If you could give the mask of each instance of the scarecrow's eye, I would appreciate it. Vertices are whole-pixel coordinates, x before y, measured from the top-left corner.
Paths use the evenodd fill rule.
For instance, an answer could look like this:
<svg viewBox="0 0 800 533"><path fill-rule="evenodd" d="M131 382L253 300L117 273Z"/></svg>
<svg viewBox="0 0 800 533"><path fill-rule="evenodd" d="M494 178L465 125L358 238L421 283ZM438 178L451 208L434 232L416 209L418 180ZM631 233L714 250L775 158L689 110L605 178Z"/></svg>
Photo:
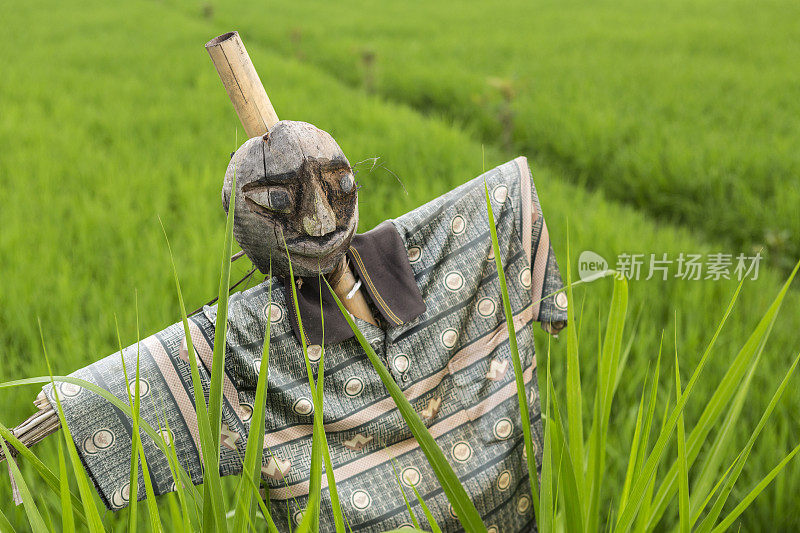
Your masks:
<svg viewBox="0 0 800 533"><path fill-rule="evenodd" d="M354 177L351 171L348 170L340 179L340 184L341 190L345 193L349 194L353 190L355 183Z"/></svg>
<svg viewBox="0 0 800 533"><path fill-rule="evenodd" d="M281 187L272 186L274 187L263 188L251 191L246 193L247 198L260 206L273 211L287 213L291 210L292 204L289 191Z"/></svg>

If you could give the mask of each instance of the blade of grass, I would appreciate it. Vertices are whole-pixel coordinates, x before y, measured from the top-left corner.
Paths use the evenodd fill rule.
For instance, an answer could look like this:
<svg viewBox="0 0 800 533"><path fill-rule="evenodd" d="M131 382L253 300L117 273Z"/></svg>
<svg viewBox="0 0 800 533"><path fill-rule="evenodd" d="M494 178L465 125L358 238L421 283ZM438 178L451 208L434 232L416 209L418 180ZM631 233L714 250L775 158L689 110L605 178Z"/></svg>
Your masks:
<svg viewBox="0 0 800 533"><path fill-rule="evenodd" d="M587 531L594 532L599 528L601 494L605 467L607 433L614 393L614 386L619 369L619 363L622 339L627 310L628 288L626 279L621 276L615 276L611 303L606 328L606 333L599 356L598 369L598 381L593 425L590 434L589 465L587 472L589 483L588 511L584 514L587 518Z"/></svg>
<svg viewBox="0 0 800 533"><path fill-rule="evenodd" d="M567 398L567 415L569 446L572 451L578 484L579 501L582 506L585 498L584 471L585 465L582 405L583 399L581 388L578 331L575 322L574 299L571 275L571 264L569 230L567 225L567 267L568 301L567 311L569 327L567 329L567 376L566 380Z"/></svg>
<svg viewBox="0 0 800 533"><path fill-rule="evenodd" d="M742 513L769 484L783 469L788 463L800 450L800 445L798 445L766 476L754 487L751 491L726 517L717 527L713 529L712 533L721 533L727 530Z"/></svg>
<svg viewBox="0 0 800 533"><path fill-rule="evenodd" d="M710 531L714 523L720 515L729 495L732 490L742 471L756 441L783 394L800 360L800 355L798 355L776 391L773 395L768 405L742 451L737 463L722 489L714 505L708 515L698 528L698 532L703 533Z"/></svg>
<svg viewBox="0 0 800 533"><path fill-rule="evenodd" d="M269 354L271 335L271 326L272 306L268 305L268 310L261 361L248 437L243 466L243 472L249 472L254 479L260 477L260 470L263 453L265 426L265 416L268 381ZM236 518L234 524L234 533L240 533L246 531L245 517L251 517L252 497L251 491L244 490L245 476L241 477L239 490L237 490L238 498ZM272 299L272 276L270 268L269 278L268 299L271 305Z"/></svg>
<svg viewBox="0 0 800 533"><path fill-rule="evenodd" d="M168 462L173 480L175 485L181 512L183 530L188 531L196 530L192 526L191 515L190 517L187 501L186 491L178 473L179 465L174 439L164 445L167 445L169 453L167 454ZM167 435L173 435L166 415L162 406L163 419L166 426Z"/></svg>
<svg viewBox="0 0 800 533"><path fill-rule="evenodd" d="M552 397L550 393L552 389L551 382L552 377L550 364L551 358L551 340L548 336L547 365L546 364L545 386L544 434L543 439L541 477L538 496L540 500L538 504L538 512L535 518L538 520L538 531L549 532L555 531L554 524L554 508L558 494L553 489L553 445L551 417L551 405Z"/></svg>
<svg viewBox="0 0 800 533"><path fill-rule="evenodd" d="M206 402L198 367L197 354L194 348L183 298L174 258L165 228L161 222L171 262L182 319L189 360L200 439L204 483L203 492L203 531L207 532L216 527L218 532L226 531L225 511L223 505L224 501L219 473L219 438L215 446L211 423L211 419ZM217 322L221 321L218 311ZM151 435L157 441L158 437ZM227 294L224 299L227 303ZM208 518L213 515L213 520Z"/></svg>
<svg viewBox="0 0 800 533"><path fill-rule="evenodd" d="M690 527L689 489L685 434L683 410L678 416L677 425L677 445L679 476L679 520L681 533L689 533ZM677 340L677 317L676 315L675 334L675 381L677 394L679 397L682 393L678 356Z"/></svg>
<svg viewBox="0 0 800 533"><path fill-rule="evenodd" d="M641 447L640 442L643 438L642 434L645 405L644 404L647 386L647 376L649 376L649 365L648 370L645 375L646 377L644 386L643 386L634 429L634 433L630 451L626 473L619 504L621 508L625 504L636 469L637 462Z"/></svg>
<svg viewBox="0 0 800 533"><path fill-rule="evenodd" d="M488 189L488 185L484 179L486 207L496 268L501 291L509 340L509 345L515 377L515 382L523 432L523 438L526 449L526 462L531 490L531 494L535 513L539 513L537 508L539 498L537 486L536 464L535 460L529 411L523 376L522 364L520 359L513 317L499 245L495 220Z"/></svg>
<svg viewBox="0 0 800 533"><path fill-rule="evenodd" d="M412 485L412 488L417 499L425 515L429 525L431 529L431 533L442 533L441 529L436 522L431 512L419 493L416 486ZM420 529L416 523L415 528Z"/></svg>
<svg viewBox="0 0 800 533"><path fill-rule="evenodd" d="M129 384L130 382L123 354L122 346L116 314L115 315L115 323L122 366L124 374L129 404L133 407L133 415L131 418L132 430L131 453L129 483L128 528L129 531L137 531L138 509L138 490L139 460L138 447L141 441L138 429L140 387L139 382L139 352L138 323L137 326L137 354L135 392L132 399ZM138 321L138 311L137 313L137 323Z"/></svg>
<svg viewBox="0 0 800 533"><path fill-rule="evenodd" d="M397 485L400 490L402 496L410 517L412 522L413 526L418 529L420 528L419 523L413 510L411 507L404 489L403 488L402 483L397 471L394 458L392 458L392 468L395 475Z"/></svg>
<svg viewBox="0 0 800 533"><path fill-rule="evenodd" d="M9 450L4 439L0 439L0 446L7 460L7 464L18 487L31 530L36 533L49 533L48 529L27 484Z"/></svg>
<svg viewBox="0 0 800 533"><path fill-rule="evenodd" d="M574 463L569 444L565 439L565 433L555 390L552 385L552 380L548 380L550 384L550 395L552 399L552 418L547 418L547 424L553 426L552 436L557 444L558 454L560 458L559 477L561 481L561 490L565 504L564 509L566 531L583 531L582 502L578 487L577 477L582 474Z"/></svg>
<svg viewBox="0 0 800 533"><path fill-rule="evenodd" d="M208 407L208 416L211 433L209 446L206 453L213 456L212 462L214 469L205 471L204 491L207 496L204 502L204 532L211 531L211 522L205 519L206 514L214 512L218 531L224 531L226 527L225 511L223 505L225 501L219 474L220 441L221 437L223 382L225 371L225 355L230 278L230 272L233 235L233 226L236 198L236 169L234 168L232 186L226 222L226 229L222 254L213 350Z"/></svg>
<svg viewBox="0 0 800 533"><path fill-rule="evenodd" d="M40 376L0 383L0 389L36 384L59 382L75 384L92 392L103 398L128 416L132 416L132 410L129 404L121 400L105 389L91 382L71 376ZM168 454L168 449L159 433L143 419L140 417L139 422L140 428L144 430L164 453ZM186 485L193 487L192 480L186 471L181 467L180 474ZM16 446L25 447L17 440L13 442L13 435L11 439L6 436L6 440ZM54 475L56 491L58 491L58 480ZM0 424L0 434L4 433L3 428ZM49 476L44 478L47 482ZM20 451L20 456L25 452Z"/></svg>
<svg viewBox="0 0 800 533"><path fill-rule="evenodd" d="M267 530L271 533L278 533L278 530L272 518L270 510L267 505L261 497L258 486L252 479L249 479L253 491L253 495L257 502L263 518L267 524Z"/></svg>
<svg viewBox="0 0 800 533"><path fill-rule="evenodd" d="M10 522L0 508L0 531L5 532L15 532L15 530Z"/></svg>
<svg viewBox="0 0 800 533"><path fill-rule="evenodd" d="M740 283L729 307L707 349L690 379L684 392L678 396L678 400L665 428L659 437L643 468L642 474L637 481L632 492L632 496L621 515L615 531L627 531L630 527L641 503L644 488L652 475L659 461L678 418L689 398L697 381L702 373L710 355L710 349L715 342L719 332L727 319L741 287ZM799 261L789 278L759 323L737 358L735 365L741 355L743 360L749 361L769 335L778 311L791 282L800 266ZM712 397L712 402L716 400L724 406L735 391L735 383L731 383L728 391L721 392L722 383ZM694 431L703 432L707 435L711 428L703 426L699 421ZM651 524L658 521L660 500L656 507L657 511L651 515ZM729 369L726 377L731 373Z"/></svg>
<svg viewBox="0 0 800 533"><path fill-rule="evenodd" d="M656 470L650 480L646 487L640 511L637 517L635 529L636 533L645 533L646 527L648 520L648 515L650 508L655 487L656 475L658 468L656 466ZM662 416L662 420L659 434L663 432L668 418L670 403L671 392L669 392L666 399ZM653 383L657 386L659 380L656 378ZM646 443L643 449L643 455L647 450ZM657 394L653 393L650 398L655 398ZM654 410L654 403L652 407Z"/></svg>
<svg viewBox="0 0 800 533"><path fill-rule="evenodd" d="M137 355L134 390L134 397L131 396L129 384L130 382L126 367L118 324L115 315L115 321L119 350L126 386L128 401L133 408L131 420L132 424L132 451L130 477L129 519L134 523L130 531L136 531L137 507L135 498L138 493L138 468L140 460L147 499L148 513L151 531L161 532L163 529L146 458L141 441L141 437L138 426L139 413L140 387L139 383L140 373L140 360L138 332L137 327Z"/></svg>
<svg viewBox="0 0 800 533"><path fill-rule="evenodd" d="M760 321L731 364L708 402L687 441L687 458L690 468L698 455L710 431L725 411L726 407L738 388L738 384L749 367L751 362L763 348L764 344L770 333L784 298L800 266L798 262L780 291ZM654 529L666 509L677 488L677 465L673 465L667 473L654 498L654 509L647 529ZM701 359L701 365L705 362L731 312L744 282L743 280L737 288L721 321Z"/></svg>
<svg viewBox="0 0 800 533"><path fill-rule="evenodd" d="M314 379L308 352L305 334L300 313L296 290L296 283L288 247L284 241L286 254L289 259L289 279L292 290L293 303L298 321L298 327L300 335L303 355L314 409L313 416L312 445L309 488L309 501L297 530L301 533L318 530L319 524L319 515L321 500L321 479L323 458L322 441L326 439L322 419L322 406ZM319 369L324 372L324 368L321 363Z"/></svg>
<svg viewBox="0 0 800 533"><path fill-rule="evenodd" d="M393 400L431 466L439 482L453 507L458 518L465 530L478 533L486 531L486 527L482 522L477 510L446 459L441 449L432 436L385 366L357 326L348 312L326 280L330 292L339 308Z"/></svg>
<svg viewBox="0 0 800 533"><path fill-rule="evenodd" d="M80 495L87 521L87 525L91 533L100 532L105 531L95 503L93 494L84 470L65 417L58 392L58 390L55 385L43 335L41 321L38 323L43 352L47 366L53 393L61 426L66 438L67 447L70 457L73 469L78 485Z"/></svg>
<svg viewBox="0 0 800 533"><path fill-rule="evenodd" d="M320 291L319 295L322 336L320 359L318 363L317 395L320 407L319 414L320 420L319 422L322 429L322 449L329 494L332 510L334 517L334 524L337 533L345 533L345 528L343 514L341 508L337 490L332 462L330 455L322 417L323 413L324 397L324 362L325 358L324 323L324 314L322 306L322 284L320 280ZM298 312L298 322L300 321Z"/></svg>
<svg viewBox="0 0 800 533"><path fill-rule="evenodd" d="M755 375L762 352L760 351L751 363L749 369L738 387L730 406L709 450L706 452L704 460L696 480L690 505L693 526L702 511L702 497L708 493L718 477L719 466L725 458L728 449L736 432L740 415L748 397L752 380Z"/></svg>
<svg viewBox="0 0 800 533"><path fill-rule="evenodd" d="M57 476L27 447L20 442L11 432L11 431L0 423L0 437L6 440L29 465L30 463L54 494L58 495L60 499L63 495L62 480L64 476ZM72 511L77 518L84 524L86 524L86 519L82 509L81 499L69 490L69 499ZM36 383L48 383L50 378L42 378Z"/></svg>
<svg viewBox="0 0 800 533"><path fill-rule="evenodd" d="M62 525L62 531L65 533L73 533L75 530L74 516L68 477L62 437L59 435L59 451L58 456L59 462L60 486L61 492L60 497Z"/></svg>

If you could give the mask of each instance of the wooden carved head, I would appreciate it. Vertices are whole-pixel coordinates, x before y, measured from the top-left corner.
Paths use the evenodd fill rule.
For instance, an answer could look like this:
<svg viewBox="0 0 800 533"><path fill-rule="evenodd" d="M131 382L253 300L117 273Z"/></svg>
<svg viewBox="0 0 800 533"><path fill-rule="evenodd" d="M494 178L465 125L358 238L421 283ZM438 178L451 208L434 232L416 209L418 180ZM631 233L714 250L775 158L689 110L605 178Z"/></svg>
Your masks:
<svg viewBox="0 0 800 533"><path fill-rule="evenodd" d="M273 275L288 276L287 248L295 276L314 276L332 271L339 263L347 250L358 225L357 190L354 174L346 157L330 134L306 122L280 121L266 135L249 139L234 154L228 166L222 191L223 208L228 211L234 172L236 177L236 196L234 224L234 235L244 252L261 272L268 273L271 259Z"/></svg>

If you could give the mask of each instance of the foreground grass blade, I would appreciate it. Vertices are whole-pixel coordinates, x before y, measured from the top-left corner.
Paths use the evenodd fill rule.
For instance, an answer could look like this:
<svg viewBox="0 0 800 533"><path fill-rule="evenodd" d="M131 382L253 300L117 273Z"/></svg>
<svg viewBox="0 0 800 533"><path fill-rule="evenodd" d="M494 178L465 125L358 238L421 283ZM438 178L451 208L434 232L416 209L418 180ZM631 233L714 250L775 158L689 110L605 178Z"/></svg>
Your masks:
<svg viewBox="0 0 800 533"><path fill-rule="evenodd" d="M115 323L122 366L125 378L128 401L132 408L133 414L131 418L132 432L129 484L128 525L128 531L137 531L138 513L138 492L139 458L138 450L141 443L140 435L138 426L140 393L139 374L139 352L138 323L137 326L137 352L135 391L133 397L130 392L130 382L124 357L123 352L116 315L115 316Z"/></svg>
<svg viewBox="0 0 800 533"><path fill-rule="evenodd" d="M749 369L737 388L736 394L732 400L722 423L716 434L713 444L705 454L704 460L696 479L690 504L693 527L705 507L706 503L701 502L701 497L709 493L714 483L719 484L718 474L719 466L726 458L726 454L732 442L734 433L738 428L740 415L747 400L751 384L763 352L759 351L751 363Z"/></svg>
<svg viewBox="0 0 800 533"><path fill-rule="evenodd" d="M689 533L690 527L689 490L688 469L686 454L686 448L684 418L683 411L681 411L678 417L677 424L677 446L679 478L679 524L681 533ZM677 343L677 320L676 320L675 343L675 382L677 394L680 398L682 391L679 366Z"/></svg>
<svg viewBox="0 0 800 533"><path fill-rule="evenodd" d="M345 528L344 517L341 507L335 480L334 471L330 454L322 417L324 401L324 362L325 358L324 323L324 314L322 306L322 283L320 282L320 291L319 295L322 336L320 359L318 363L317 396L319 400L320 410L320 425L322 429L323 438L321 442L326 475L334 520L335 529L337 533L345 533ZM298 322L300 321L298 312Z"/></svg>
<svg viewBox="0 0 800 533"><path fill-rule="evenodd" d="M62 531L65 533L71 533L75 531L74 515L68 476L66 464L66 460L64 456L64 449L62 437L58 436L59 450L58 457L59 463L60 485L61 492L60 496L61 512L61 519Z"/></svg>
<svg viewBox="0 0 800 533"><path fill-rule="evenodd" d="M70 383L86 389L100 396L131 418L132 410L129 404L121 400L105 389L91 382L71 376L40 376L0 383L0 389L11 388L35 384L40 384L58 382ZM164 454L169 454L169 450L160 434L140 416L139 422L140 428L143 429ZM190 487L194 491L193 498L199 498L191 478L183 467L179 465L179 477L186 487ZM55 482L56 491L58 491L58 479L52 473L46 474L44 470L39 470L39 466L35 466L49 486L51 474ZM10 434L11 438L5 437L12 445L26 449L18 440L14 440ZM39 462L28 449L29 455L24 456L31 458L34 465ZM3 431L2 425L0 426L0 435ZM20 455L25 455L25 451L20 451ZM75 512L79 519L83 516Z"/></svg>
<svg viewBox="0 0 800 533"><path fill-rule="evenodd" d="M776 319L784 298L800 266L798 262L780 291L754 330L730 365L712 396L687 440L687 458L690 468L698 455L711 430L726 410L727 405L738 389L738 385L751 363L762 349ZM677 490L677 465L673 465L668 471L653 500L653 511L647 528L653 530ZM704 365L723 327L730 315L744 282L743 280L737 288L726 311L704 353L698 366L698 370Z"/></svg>
<svg viewBox="0 0 800 533"><path fill-rule="evenodd" d="M648 448L651 429L657 401L658 387L660 375L660 366L663 344L663 332L662 332L656 364L651 381L651 386L650 395L647 406L647 414L643 431L638 441L634 439L637 447L630 479L630 482L626 476L625 486L629 489L630 485L640 472L646 456ZM620 501L619 508L624 507L630 490L625 490L623 497ZM652 489L653 485L651 483L650 490L650 496L646 497L645 504L649 507L649 499L652 494Z"/></svg>
<svg viewBox="0 0 800 533"><path fill-rule="evenodd" d="M653 492L654 492L657 470L656 471L649 482L646 487L637 521L635 529L636 533L644 533L646 530L647 521L652 501ZM671 392L667 394L664 406L659 434L663 432L666 425L670 404ZM646 443L642 450L642 454L646 453ZM653 383L658 384L658 379L655 379ZM655 391L651 397L656 398ZM611 531L611 523L609 523L609 531Z"/></svg>
<svg viewBox="0 0 800 533"><path fill-rule="evenodd" d="M534 503L534 508L539 531L548 533L554 530L554 501L557 496L553 490L553 455L551 413L551 373L550 364L551 360L550 339L548 339L547 361L545 379L545 397L543 417L544 423L544 430L542 454L542 462L540 488Z"/></svg>
<svg viewBox="0 0 800 533"><path fill-rule="evenodd" d="M0 508L0 531L5 532L14 532L16 531L5 515Z"/></svg>
<svg viewBox="0 0 800 533"><path fill-rule="evenodd" d="M178 459L174 440L170 440L170 442L165 444L168 448L169 453L167 454L168 462L175 485L181 512L181 518L183 530L188 531L194 530L189 512L187 500L187 494L179 474L180 465ZM163 417L168 435L173 435L168 419L162 405Z"/></svg>
<svg viewBox="0 0 800 533"><path fill-rule="evenodd" d="M48 533L48 529L23 476L20 471L16 462L11 455L8 447L4 439L0 439L0 446L7 460L7 464L11 471L12 476L18 487L31 530L35 533Z"/></svg>
<svg viewBox="0 0 800 533"><path fill-rule="evenodd" d="M269 274L268 303L268 310L261 361L248 437L246 447L243 471L250 473L253 479L260 479L264 443L266 402L268 383L269 354L271 337L272 297L272 277L271 269ZM233 532L238 533L244 533L247 527L246 519L252 516L251 512L253 496L250 490L245 490L246 475L241 477L239 487L237 509Z"/></svg>
<svg viewBox="0 0 800 533"><path fill-rule="evenodd" d="M395 475L396 482L404 501L406 507L412 522L413 527L420 529L419 523L413 510L409 502L396 468L395 461L392 457L392 468Z"/></svg>
<svg viewBox="0 0 800 533"><path fill-rule="evenodd" d="M412 488L417 499L425 515L429 525L432 533L442 533L441 529L436 522L431 512L416 488L416 486L412 485ZM415 523L415 527L419 528Z"/></svg>
<svg viewBox="0 0 800 533"><path fill-rule="evenodd" d="M139 340L137 327L137 356L134 389L135 388L134 398L130 392L130 387L126 386L128 401L132 408L132 450L130 476L129 523L133 526L128 530L135 531L137 517L138 471L139 461L141 460L143 478L146 490L148 513L151 531L161 532L163 529L146 458L141 441L141 437L138 426L140 398L139 369L140 365ZM123 355L123 351L119 329L115 315L115 322L120 356L126 385L130 383Z"/></svg>
<svg viewBox="0 0 800 533"><path fill-rule="evenodd" d="M523 370L518 348L516 333L504 270L502 263L495 221L487 184L484 179L485 196L487 213L496 268L501 291L509 340L509 346L513 365L517 395L520 411L526 454L526 462L532 499L535 513L538 514L538 502L539 498L537 486L538 481L530 421L529 409L523 376Z"/></svg>
<svg viewBox="0 0 800 533"><path fill-rule="evenodd" d="M8 444L15 448L18 454L22 458L35 469L51 490L55 494L61 498L63 494L62 480L65 476L57 476L27 447L20 442L11 432L11 431L0 423L0 437L6 440ZM84 524L86 524L86 519L82 509L82 504L77 495L69 491L69 497L71 504L71 508L77 518ZM35 383L49 383L51 379L42 377ZM0 384L1 389L4 384Z"/></svg>
<svg viewBox="0 0 800 533"><path fill-rule="evenodd" d="M576 470L580 502L582 506L585 497L584 474L584 442L582 404L583 400L581 388L578 330L575 320L574 298L571 275L571 264L569 230L569 225L567 225L567 293L568 297L567 316L568 322L567 335L567 373L566 382L567 398L566 402L569 445Z"/></svg>
<svg viewBox="0 0 800 533"><path fill-rule="evenodd" d="M645 489L659 462L679 416L690 397L696 383L703 371L710 355L710 348L714 343L729 314L741 286L741 283L729 307L708 348L701 358L683 393L679 395L676 405L643 468L640 476L633 488L631 498L622 511L615 531L621 532L628 531L639 509ZM741 358L749 361L769 335L772 326L791 282L800 266L800 261L796 266L786 283L760 322L740 353ZM716 399L723 405L727 404L727 400L723 401L725 394L718 389L712 398L712 402L720 394L721 398ZM703 427L699 421L694 431L703 431L707 434L710 428ZM729 397L734 393L732 384ZM657 521L655 512L652 518Z"/></svg>
<svg viewBox="0 0 800 533"><path fill-rule="evenodd" d="M162 228L165 237L172 267L188 353L200 439L204 481L203 494L203 531L210 531L215 525L219 533L227 529L225 514L224 500L219 472L219 438L215 446L210 419L198 367L197 354L194 348L182 293L174 258L166 231L162 222ZM157 440L162 440L154 433L150 436ZM162 451L169 453L165 446ZM221 319L218 312L217 323ZM213 515L214 521L208 518Z"/></svg>
<svg viewBox="0 0 800 533"><path fill-rule="evenodd" d="M584 531L584 520L582 514L582 504L578 487L578 476L582 475L581 468L576 466L571 454L570 447L565 438L565 433L556 394L552 384L552 380L548 380L551 388L550 393L552 400L552 418L547 418L547 424L552 424L552 437L557 446L553 448L558 450L559 462L559 478L561 482L561 490L565 503L564 514L566 531Z"/></svg>
<svg viewBox="0 0 800 533"><path fill-rule="evenodd" d="M727 530L733 523L755 499L784 468L788 463L800 450L800 445L798 445L763 479L751 491L731 512L717 527L712 530L712 533L721 533Z"/></svg>
<svg viewBox="0 0 800 533"><path fill-rule="evenodd" d="M645 407L644 403L645 399L647 384L647 377L649 377L649 365L648 370L645 374L645 383L643 387L637 413L630 453L621 495L619 505L621 508L625 504L632 480L635 474L641 446L640 443L643 438L642 434L643 420Z"/></svg>
<svg viewBox="0 0 800 533"><path fill-rule="evenodd" d="M377 355L329 284L328 288L342 313L396 405L429 462L439 482L453 507L458 518L465 530L478 533L487 531L481 520L480 515L446 459L441 449L383 363Z"/></svg>
<svg viewBox="0 0 800 533"><path fill-rule="evenodd" d="M225 371L225 355L229 293L234 214L236 201L236 184L237 178L235 168L234 170L231 187L233 192L230 197L226 223L226 228L221 261L221 268L213 351L210 390L208 409L213 441L215 446L215 454L219 456L222 416L223 379Z"/></svg>
<svg viewBox="0 0 800 533"><path fill-rule="evenodd" d="M615 276L611 303L606 328L606 333L599 353L597 387L593 414L594 418L590 434L589 443L587 477L589 481L588 495L585 514L586 518L586 530L592 532L597 531L601 514L599 508L601 497L605 467L607 435L616 379L621 351L622 339L627 313L628 289L627 280L621 276Z"/></svg>
<svg viewBox="0 0 800 533"><path fill-rule="evenodd" d="M758 423L736 461L732 473L728 477L714 505L706 518L697 530L700 532L706 532L710 531L714 523L720 515L729 495L732 490L742 471L756 441L783 394L800 360L800 355L798 355L771 399L767 407L761 417Z"/></svg>
<svg viewBox="0 0 800 533"><path fill-rule="evenodd" d="M43 352L50 376L50 382L52 387L53 395L56 401L57 411L62 429L65 435L65 440L78 486L80 495L87 521L88 528L92 533L105 531L95 503L93 494L75 445L70 431L66 421L57 388L56 388L45 345L41 325L39 321L39 330L42 344Z"/></svg>
<svg viewBox="0 0 800 533"><path fill-rule="evenodd" d="M234 170L226 224L226 229L222 254L216 319L208 407L208 414L211 433L209 446L205 448L204 454L213 455L213 470L204 472L207 485L203 488L207 496L204 502L204 516L209 512L213 512L216 518L218 532L226 529L226 514L223 506L225 501L220 480L219 465L223 396L223 380L225 372L225 356L230 278L230 271L233 234L233 226L236 198L236 168ZM204 517L204 532L211 531L210 523Z"/></svg>
<svg viewBox="0 0 800 533"><path fill-rule="evenodd" d="M322 406L318 396L309 358L305 334L299 309L299 305L296 292L296 281L294 277L292 264L288 248L285 242L286 254L289 259L289 279L292 290L292 301L298 321L298 325L301 341L302 352L309 382L309 386L314 406L312 433L312 445L309 487L309 497L307 506L297 530L300 533L318 530L318 521L321 497L322 452L321 448L320 437L324 438L324 430L318 422L318 415L321 422Z"/></svg>

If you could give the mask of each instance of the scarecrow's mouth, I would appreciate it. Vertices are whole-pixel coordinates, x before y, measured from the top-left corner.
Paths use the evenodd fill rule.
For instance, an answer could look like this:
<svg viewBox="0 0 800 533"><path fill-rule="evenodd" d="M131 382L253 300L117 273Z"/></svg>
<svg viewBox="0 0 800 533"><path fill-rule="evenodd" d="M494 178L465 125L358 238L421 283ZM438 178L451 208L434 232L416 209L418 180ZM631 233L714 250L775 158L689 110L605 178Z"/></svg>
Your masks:
<svg viewBox="0 0 800 533"><path fill-rule="evenodd" d="M326 256L335 251L342 246L350 235L354 232L355 228L344 227L338 228L333 232L323 236L317 237L305 235L299 235L286 239L286 246L290 254L311 257L320 258Z"/></svg>

